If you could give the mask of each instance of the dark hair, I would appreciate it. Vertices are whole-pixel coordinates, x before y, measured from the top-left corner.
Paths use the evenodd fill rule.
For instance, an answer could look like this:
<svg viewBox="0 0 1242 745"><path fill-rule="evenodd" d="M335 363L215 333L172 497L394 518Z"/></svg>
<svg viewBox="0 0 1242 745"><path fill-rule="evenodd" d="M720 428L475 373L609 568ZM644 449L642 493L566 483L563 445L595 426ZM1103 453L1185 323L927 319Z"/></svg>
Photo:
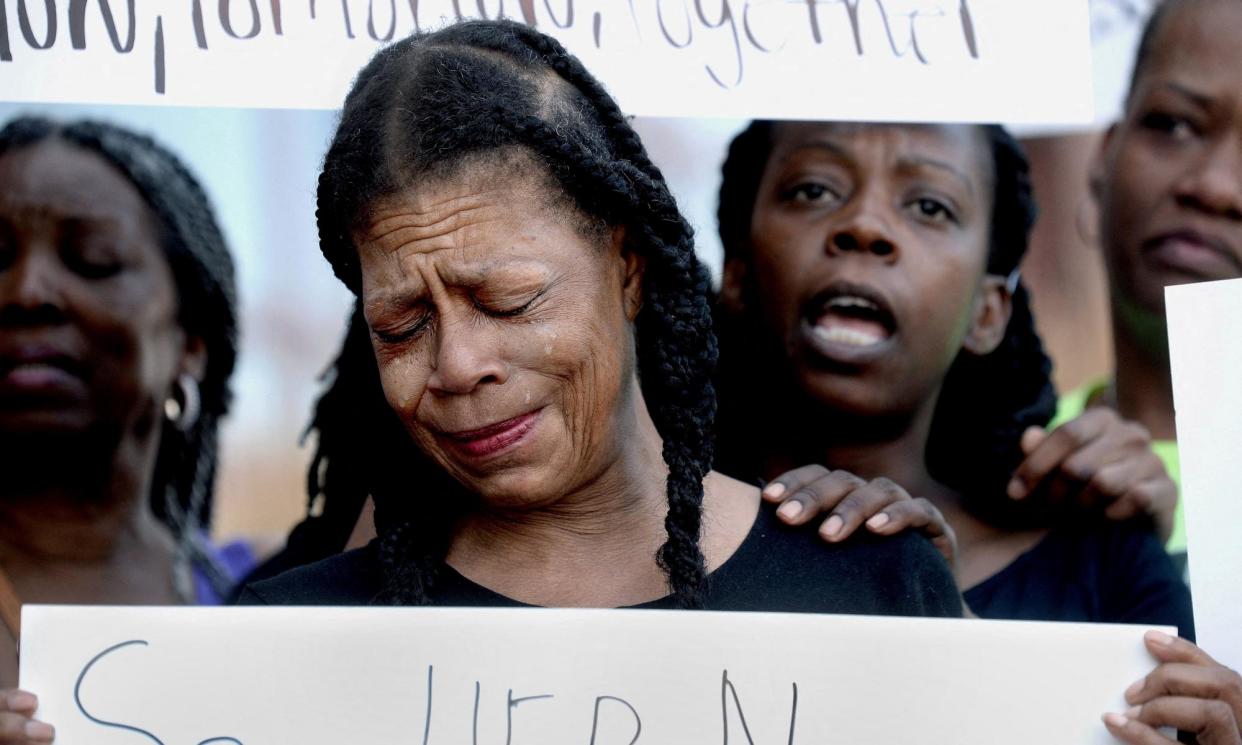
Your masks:
<svg viewBox="0 0 1242 745"><path fill-rule="evenodd" d="M0 155L51 141L60 141L95 154L117 169L135 186L154 218L160 243L171 270L177 290L179 325L188 333L205 340L208 365L200 385L201 411L196 421L185 432L164 421L150 497L151 508L177 539L180 557L200 568L222 596L231 583L226 572L214 562L202 539L202 529L209 524L216 467L218 422L227 412L231 399L229 382L237 357L237 330L235 276L233 261L208 199L197 180L175 155L152 139L111 124L88 120L60 123L39 116L14 119L0 130Z"/></svg>
<svg viewBox="0 0 1242 745"><path fill-rule="evenodd" d="M715 399L711 379L717 352L710 314L710 280L694 254L692 234L661 176L616 104L586 69L555 40L510 21L470 21L405 39L377 53L354 82L320 176L317 213L322 250L339 278L357 295L361 279L351 229L373 202L430 177L451 175L468 160L521 152L537 162L586 224L625 227L627 248L645 257L642 308L635 323L638 371L642 389L663 442L663 457L669 467L667 541L656 556L678 601L687 608L701 604L705 570L699 543L703 480L711 465ZM415 449L383 399L366 325L356 310L333 383L318 405L312 428L320 438L310 481L313 500L353 502L369 493L376 505L388 599L400 603L425 603L442 564L452 523L472 498Z"/></svg>
<svg viewBox="0 0 1242 745"><path fill-rule="evenodd" d="M972 498L980 498L978 508L988 512L996 500L981 499L1002 492L1023 455L1018 443L1026 427L1047 424L1055 410L1056 396L1051 379L1051 365L1036 331L1026 290L1018 281L1013 296L1013 311L1002 342L992 353L979 357L962 351L947 372L934 416L926 456L929 469L935 477ZM995 185L987 273L1015 278L1037 213L1026 156L1018 142L1001 126L980 126L991 153ZM749 360L763 357L743 349L743 344L762 345L762 336L747 319L733 319L720 312L722 413L718 446L723 462L736 462L749 469L758 469L758 456L753 446L761 403L741 393L740 382L763 374L762 366ZM732 141L723 167L718 209L718 222L726 260L745 256L750 250L751 221L760 181L773 145L774 122L754 121ZM992 519L1005 520L1005 516L988 514Z"/></svg>

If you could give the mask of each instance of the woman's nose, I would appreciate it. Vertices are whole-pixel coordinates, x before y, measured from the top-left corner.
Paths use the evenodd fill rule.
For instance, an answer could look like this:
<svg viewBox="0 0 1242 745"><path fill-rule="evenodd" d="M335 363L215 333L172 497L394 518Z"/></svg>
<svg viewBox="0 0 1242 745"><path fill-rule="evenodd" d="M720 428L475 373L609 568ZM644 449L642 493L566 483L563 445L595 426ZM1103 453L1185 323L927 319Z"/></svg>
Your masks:
<svg viewBox="0 0 1242 745"><path fill-rule="evenodd" d="M6 267L0 267L0 325L35 325L59 322L64 317L61 285L55 259L38 251L19 251L13 262Z"/></svg>
<svg viewBox="0 0 1242 745"><path fill-rule="evenodd" d="M898 250L890 228L885 218L878 214L874 206L862 203L842 216L844 219L838 223L828 237L826 249L829 254L858 253L868 253L894 262L898 256Z"/></svg>
<svg viewBox="0 0 1242 745"><path fill-rule="evenodd" d="M501 340L494 330L482 328L466 320L442 320L438 333L438 345L434 367L428 380L428 387L431 392L443 395L463 395L472 393L482 386L490 384L503 384L508 378L509 366L502 357Z"/></svg>
<svg viewBox="0 0 1242 745"><path fill-rule="evenodd" d="M1242 223L1242 143L1230 140L1210 149L1183 176L1176 186L1176 195L1179 205Z"/></svg>

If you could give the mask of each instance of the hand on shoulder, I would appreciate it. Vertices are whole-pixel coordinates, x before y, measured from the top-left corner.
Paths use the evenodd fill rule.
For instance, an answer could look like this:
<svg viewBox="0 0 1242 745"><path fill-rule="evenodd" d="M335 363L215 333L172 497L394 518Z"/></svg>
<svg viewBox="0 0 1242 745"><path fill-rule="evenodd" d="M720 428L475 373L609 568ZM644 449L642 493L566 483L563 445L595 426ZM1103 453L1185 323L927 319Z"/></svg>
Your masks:
<svg viewBox="0 0 1242 745"><path fill-rule="evenodd" d="M777 515L788 525L802 525L822 517L819 533L826 541L833 543L843 541L862 527L877 535L893 535L906 530L916 530L930 540L956 574L957 543L954 532L938 509L927 499L913 497L901 486L885 478L867 480L846 471L828 469L820 465L806 465L777 476L761 491L765 500L779 505Z"/></svg>

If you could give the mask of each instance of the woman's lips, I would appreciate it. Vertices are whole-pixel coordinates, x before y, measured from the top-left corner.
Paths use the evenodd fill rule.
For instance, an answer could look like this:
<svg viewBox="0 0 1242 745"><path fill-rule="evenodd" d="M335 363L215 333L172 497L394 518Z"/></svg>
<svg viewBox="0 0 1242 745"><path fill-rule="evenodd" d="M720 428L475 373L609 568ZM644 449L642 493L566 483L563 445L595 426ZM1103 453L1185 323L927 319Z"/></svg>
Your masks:
<svg viewBox="0 0 1242 745"><path fill-rule="evenodd" d="M853 365L869 362L881 355L888 349L896 330L896 320L886 300L877 292L865 286L851 283L839 282L820 292L804 307L801 331L805 343L821 361Z"/></svg>
<svg viewBox="0 0 1242 745"><path fill-rule="evenodd" d="M452 448L467 456L476 459L488 458L509 450L519 445L535 427L542 408L526 414L473 430L444 434Z"/></svg>
<svg viewBox="0 0 1242 745"><path fill-rule="evenodd" d="M1180 230L1163 234L1145 242L1143 248L1152 260L1168 269L1200 279L1224 279L1242 276L1242 259L1234 248L1219 238L1192 230Z"/></svg>
<svg viewBox="0 0 1242 745"><path fill-rule="evenodd" d="M50 347L28 345L0 354L0 393L9 393L22 395L59 394L78 394L83 392L84 382L80 372L80 365L68 355Z"/></svg>

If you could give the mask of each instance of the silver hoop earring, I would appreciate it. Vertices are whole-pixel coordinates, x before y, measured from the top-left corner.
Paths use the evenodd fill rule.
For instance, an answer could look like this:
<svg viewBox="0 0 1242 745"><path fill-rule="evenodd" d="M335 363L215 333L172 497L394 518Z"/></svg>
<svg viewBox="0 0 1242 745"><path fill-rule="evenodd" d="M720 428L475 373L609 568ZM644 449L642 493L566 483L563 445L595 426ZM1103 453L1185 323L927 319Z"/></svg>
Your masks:
<svg viewBox="0 0 1242 745"><path fill-rule="evenodd" d="M192 428L199 418L201 411L201 400L198 382L194 377L186 373L181 373L174 382L173 392L164 402L164 417L179 430L185 432Z"/></svg>

